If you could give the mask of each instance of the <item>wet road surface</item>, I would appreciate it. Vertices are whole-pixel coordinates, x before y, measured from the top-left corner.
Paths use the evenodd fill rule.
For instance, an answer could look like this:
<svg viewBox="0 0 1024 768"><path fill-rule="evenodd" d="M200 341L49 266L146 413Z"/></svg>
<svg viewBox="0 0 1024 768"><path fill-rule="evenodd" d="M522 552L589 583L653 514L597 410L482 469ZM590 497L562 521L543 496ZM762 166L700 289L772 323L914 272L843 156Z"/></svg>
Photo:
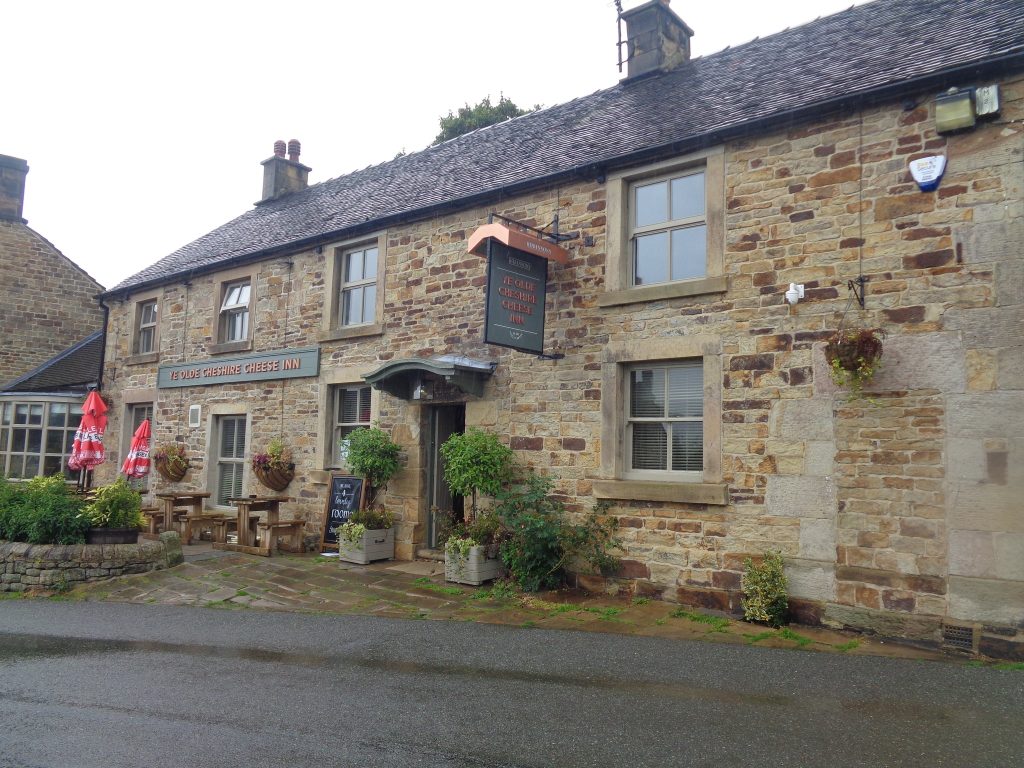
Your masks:
<svg viewBox="0 0 1024 768"><path fill-rule="evenodd" d="M1024 673L882 658L842 656L647 638L353 616L324 616L123 604L9 600L0 603L0 765L5 766L361 766L715 766L1010 766L1024 764Z"/></svg>

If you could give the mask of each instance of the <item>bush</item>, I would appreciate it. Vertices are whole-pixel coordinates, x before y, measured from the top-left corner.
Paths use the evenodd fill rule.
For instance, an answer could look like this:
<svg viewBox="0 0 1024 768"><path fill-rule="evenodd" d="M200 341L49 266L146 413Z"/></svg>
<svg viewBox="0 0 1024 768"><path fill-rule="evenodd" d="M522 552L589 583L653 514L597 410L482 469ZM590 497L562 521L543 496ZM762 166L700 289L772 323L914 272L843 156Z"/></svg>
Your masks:
<svg viewBox="0 0 1024 768"><path fill-rule="evenodd" d="M510 448L502 443L496 434L472 428L464 433L453 434L441 445L440 452L445 463L445 481L453 494L472 498L470 519L478 513L477 494L481 492L493 497L498 495L512 476L513 454Z"/></svg>
<svg viewBox="0 0 1024 768"><path fill-rule="evenodd" d="M141 510L141 495L129 486L125 478L120 477L115 482L97 489L93 492L91 501L85 510L87 518L93 527L112 528L141 528L145 523Z"/></svg>
<svg viewBox="0 0 1024 768"><path fill-rule="evenodd" d="M23 484L0 480L0 538L36 544L83 544L89 523L82 513L85 502L71 491L61 476L45 478L35 478Z"/></svg>
<svg viewBox="0 0 1024 768"><path fill-rule="evenodd" d="M399 470L400 446L392 440L388 433L376 427L358 429L350 433L342 442L343 451L348 465L353 472L365 478L369 488L367 506L371 506L379 490L386 487L387 483Z"/></svg>
<svg viewBox="0 0 1024 768"><path fill-rule="evenodd" d="M785 623L787 611L787 580L784 574L784 563L781 553L771 552L765 554L762 565L755 565L749 557L744 561L745 573L742 581L744 618L749 621L766 623L774 627L779 627Z"/></svg>
<svg viewBox="0 0 1024 768"><path fill-rule="evenodd" d="M565 568L575 560L582 560L604 573L615 572L620 562L610 551L618 546L615 537L616 521L604 521L595 513L591 513L582 524L569 523L563 504L550 495L552 484L551 479L530 473L524 486L500 493L496 510L508 531L501 545L502 558L509 571L510 579L526 592L556 588L562 583Z"/></svg>

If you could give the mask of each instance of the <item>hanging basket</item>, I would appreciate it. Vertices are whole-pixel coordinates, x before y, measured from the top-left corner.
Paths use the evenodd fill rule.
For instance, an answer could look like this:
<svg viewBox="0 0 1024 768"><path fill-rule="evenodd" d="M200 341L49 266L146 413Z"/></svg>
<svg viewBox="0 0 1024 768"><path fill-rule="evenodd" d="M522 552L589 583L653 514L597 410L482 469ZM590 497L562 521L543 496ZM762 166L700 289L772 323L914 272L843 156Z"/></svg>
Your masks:
<svg viewBox="0 0 1024 768"><path fill-rule="evenodd" d="M187 462L183 465L177 462L172 463L163 458L158 458L153 460L153 464L159 474L166 480L170 482L179 482L183 479L189 468Z"/></svg>
<svg viewBox="0 0 1024 768"><path fill-rule="evenodd" d="M824 351L834 382L840 386L847 386L856 391L860 391L873 377L879 367L883 349L884 330L876 329L866 329L857 331L837 332L827 343Z"/></svg>
<svg viewBox="0 0 1024 768"><path fill-rule="evenodd" d="M295 467L294 462L282 467L254 467L254 473L261 484L270 489L278 492L284 491L293 479Z"/></svg>

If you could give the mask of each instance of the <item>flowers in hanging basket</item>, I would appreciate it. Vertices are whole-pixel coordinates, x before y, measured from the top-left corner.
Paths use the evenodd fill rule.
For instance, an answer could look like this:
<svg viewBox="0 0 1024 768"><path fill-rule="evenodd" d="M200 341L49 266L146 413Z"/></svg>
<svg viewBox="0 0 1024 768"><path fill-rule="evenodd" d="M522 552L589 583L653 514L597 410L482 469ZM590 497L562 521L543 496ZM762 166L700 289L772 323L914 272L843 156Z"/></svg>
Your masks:
<svg viewBox="0 0 1024 768"><path fill-rule="evenodd" d="M290 451L286 449L283 443L280 439L275 438L268 443L266 451L254 453L251 460L254 472L261 483L274 491L283 491L294 477L295 466Z"/></svg>
<svg viewBox="0 0 1024 768"><path fill-rule="evenodd" d="M825 355L833 382L839 387L848 388L854 395L859 396L872 379L881 366L884 332L880 329L865 329L856 331L839 331L826 344Z"/></svg>
<svg viewBox="0 0 1024 768"><path fill-rule="evenodd" d="M190 466L185 445L181 443L160 444L152 453L151 458L152 464L165 479L174 482L181 481Z"/></svg>

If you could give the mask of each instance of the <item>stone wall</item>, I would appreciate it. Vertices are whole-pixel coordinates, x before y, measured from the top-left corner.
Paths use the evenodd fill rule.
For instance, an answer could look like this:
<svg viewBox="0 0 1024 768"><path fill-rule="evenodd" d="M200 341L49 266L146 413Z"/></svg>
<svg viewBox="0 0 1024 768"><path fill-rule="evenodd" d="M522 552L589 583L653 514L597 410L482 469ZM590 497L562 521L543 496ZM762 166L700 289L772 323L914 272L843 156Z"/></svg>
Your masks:
<svg viewBox="0 0 1024 768"><path fill-rule="evenodd" d="M0 541L0 591L18 592L37 589L64 589L80 582L103 580L123 575L147 572L175 566L183 561L180 540L176 532L167 532L156 541L142 540L137 544L95 545L42 545Z"/></svg>
<svg viewBox="0 0 1024 768"><path fill-rule="evenodd" d="M918 107L884 104L737 141L724 146L724 290L605 305L608 240L621 234L622 222L610 217L608 183L581 182L386 230L384 322L360 336L321 337L331 248L301 252L252 266L256 295L253 350L320 345L320 378L156 391L156 363L131 360L132 300L114 305L105 374L115 401L108 434L118 435L122 406L130 397L158 399L154 439L184 438L197 461L186 485L205 487L211 412L249 413L254 450L279 433L297 454L292 509L318 528L324 504L328 387L353 381L390 360L455 352L498 364L481 399L465 395L467 425L494 429L508 440L521 463L554 476L557 492L573 512L593 507L597 490L621 482L601 459L606 416L618 407L601 378L607 350L703 339L719 376L706 396L706 405L720 414L720 479L727 488L726 504L677 484L656 494L611 499L611 512L621 520L628 588L676 601L735 611L744 558L771 549L785 554L795 606L808 618L871 628L901 616L906 633L937 640L942 621L976 622L1018 638L1024 625L1024 529L1021 516L1024 353L1020 338L1024 281L1021 241L1024 224L1024 81L1003 83L1003 117L952 138L934 134L932 94L921 94ZM545 350L565 357L545 359L482 344L484 260L466 253L466 238L492 211L542 227L559 213L562 230L580 234L568 244L571 262L550 270ZM404 469L389 486L387 501L399 520L395 551L407 559L426 538L426 407L375 392L375 418L404 446ZM161 290L160 364L208 359L215 330L216 276L199 276ZM887 335L882 369L862 401L834 388L821 352L826 339L840 327L881 327ZM920 192L906 170L910 159L932 153L948 156L947 175L936 192ZM854 302L846 283L862 273L868 278L866 308ZM782 296L791 281L806 285L805 299L791 308ZM193 430L184 423L189 404L203 405L204 426ZM247 476L246 493L261 491Z"/></svg>
<svg viewBox="0 0 1024 768"><path fill-rule="evenodd" d="M0 266L5 278L0 284L0 326L5 332L5 342L0 349L0 385L27 372L103 327L103 313L95 297L103 287L66 258L50 243L27 226L19 222L0 219Z"/></svg>

